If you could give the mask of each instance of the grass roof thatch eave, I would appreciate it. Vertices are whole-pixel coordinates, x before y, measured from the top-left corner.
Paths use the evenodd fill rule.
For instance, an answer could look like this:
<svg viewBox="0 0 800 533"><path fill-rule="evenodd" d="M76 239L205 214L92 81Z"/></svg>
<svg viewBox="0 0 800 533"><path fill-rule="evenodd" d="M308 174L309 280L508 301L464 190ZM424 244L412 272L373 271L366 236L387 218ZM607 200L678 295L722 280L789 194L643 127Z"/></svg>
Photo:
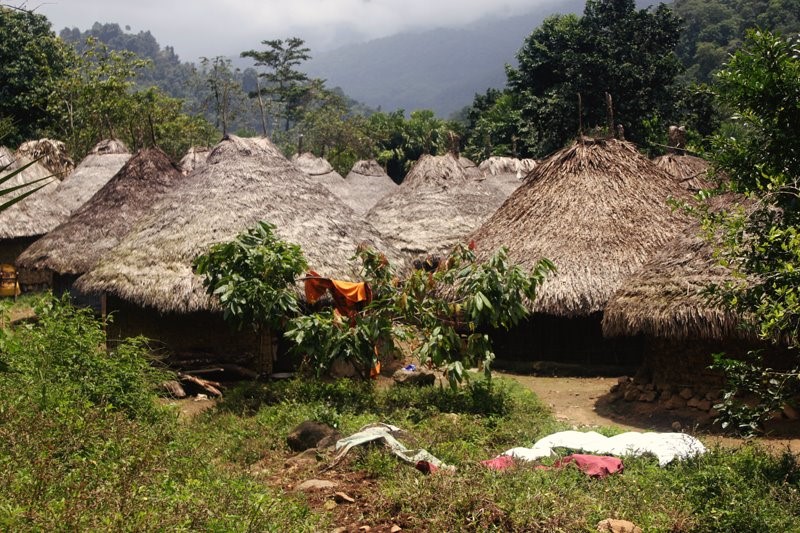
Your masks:
<svg viewBox="0 0 800 533"><path fill-rule="evenodd" d="M29 160L33 160L38 159L38 162L52 173L57 179L62 180L66 178L75 168L75 164L67 154L66 146L63 142L46 138L24 142L17 150L17 156L23 156Z"/></svg>
<svg viewBox="0 0 800 533"><path fill-rule="evenodd" d="M68 213L54 194L57 189L59 183L46 168L38 163L34 164L4 183L2 187L6 188L33 182L43 178L51 178L21 189L13 193L14 198L31 189L45 184L44 187L0 213L0 239L8 239L39 236L47 233L67 218ZM7 149L0 146L0 167L11 164L2 175L6 175L30 162L26 157L17 158ZM11 199L10 195L2 201Z"/></svg>
<svg viewBox="0 0 800 533"><path fill-rule="evenodd" d="M356 266L351 259L358 245L366 243L385 253L391 261L399 261L401 256L354 213L331 193L289 163L269 141L262 139L245 139L229 136L213 148L206 165L164 196L149 214L140 221L132 231L91 270L76 282L78 289L89 292L108 292L142 306L150 306L162 311L184 312L215 309L218 304L206 294L201 278L192 271L191 262L213 244L228 241L260 221L276 224L278 236L302 247L311 268L322 275L342 279L356 279Z"/></svg>
<svg viewBox="0 0 800 533"><path fill-rule="evenodd" d="M163 152L155 147L140 151L128 160L121 170L89 200L79 208L63 223L26 249L17 260L17 266L36 270L49 270L62 274L82 274L95 265L103 255L117 245L139 219L150 210L152 204L184 178Z"/></svg>
<svg viewBox="0 0 800 533"><path fill-rule="evenodd" d="M699 224L694 223L672 241L628 279L609 301L603 316L603 331L605 336L631 336L640 334L676 340L697 339L711 340L742 339L755 340L755 331L742 328L742 318L718 302L711 301L705 290L711 285L722 286L729 282L744 282L734 277L730 269L722 265L715 256L713 244L702 233ZM728 208L737 205L733 194L712 199L713 209Z"/></svg>
<svg viewBox="0 0 800 533"><path fill-rule="evenodd" d="M638 152L633 144L612 139L604 140L583 140L557 152L536 167L527 177L524 182L484 224L469 236L476 241L479 257L486 258L502 246L509 248L509 260L527 269L532 269L540 258L547 258L555 263L559 273L549 276L540 289L536 301L529 303L531 311L567 317L584 316L603 310L608 300L624 281L664 245L680 233L690 223L687 215L671 208L666 201L671 197L688 199L688 192Z"/></svg>
<svg viewBox="0 0 800 533"><path fill-rule="evenodd" d="M362 215L369 211L378 201L394 192L399 187L385 172L383 168L374 160L363 160L356 163L345 179L346 186L337 193L346 204L358 213Z"/></svg>
<svg viewBox="0 0 800 533"><path fill-rule="evenodd" d="M69 176L64 179L55 191L60 203L70 214L86 202L114 176L131 157L125 146L121 141L113 140L104 140L97 144L90 153L86 156Z"/></svg>
<svg viewBox="0 0 800 533"><path fill-rule="evenodd" d="M442 156L424 155L414 166L395 192L379 201L366 215L367 220L399 249L409 254L443 254L460 242L464 242L468 233L486 220L502 202L504 197L478 180L472 179L456 158L449 154Z"/></svg>

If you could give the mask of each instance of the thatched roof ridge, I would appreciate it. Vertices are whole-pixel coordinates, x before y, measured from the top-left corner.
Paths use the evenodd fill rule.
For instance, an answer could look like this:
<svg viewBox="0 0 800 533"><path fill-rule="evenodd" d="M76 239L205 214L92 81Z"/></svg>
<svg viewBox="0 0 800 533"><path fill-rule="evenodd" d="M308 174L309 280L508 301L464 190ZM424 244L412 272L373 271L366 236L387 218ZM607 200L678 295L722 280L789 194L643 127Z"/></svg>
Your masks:
<svg viewBox="0 0 800 533"><path fill-rule="evenodd" d="M536 167L488 221L469 236L476 241L480 257L487 257L502 246L509 247L509 261L531 269L540 258L547 258L555 263L558 273L549 277L540 290L536 301L530 304L531 310L561 316L584 316L602 310L610 297L629 276L688 225L690 219L683 213L672 209L667 203L668 197L687 198L689 193L635 149L635 145L614 139L577 142L557 152Z"/></svg>
<svg viewBox="0 0 800 533"><path fill-rule="evenodd" d="M62 274L82 274L91 268L129 232L137 221L150 210L153 203L167 191L183 179L181 174L162 151L156 148L148 148L140 151L128 160L118 173L63 223L26 249L17 260L17 265L28 269L49 270Z"/></svg>
<svg viewBox="0 0 800 533"><path fill-rule="evenodd" d="M30 160L38 159L40 164L50 171L57 179L62 180L74 170L76 164L68 157L66 146L63 142L46 138L41 138L43 139L27 141L20 145L17 151L17 155L25 157Z"/></svg>
<svg viewBox="0 0 800 533"><path fill-rule="evenodd" d="M718 340L754 338L753 332L742 329L740 317L723 306L709 300L704 291L710 285L722 285L734 279L730 269L720 264L714 253L714 247L701 232L700 224L694 223L667 245L625 282L609 301L603 315L603 333L607 336L631 336L640 334L677 340L696 339ZM716 197L717 208L735 205L734 197Z"/></svg>
<svg viewBox="0 0 800 533"><path fill-rule="evenodd" d="M345 179L346 187L339 190L338 194L346 204L359 214L363 215L376 204L379 200L395 191L398 186L386 173L383 168L374 160L363 160L356 163Z"/></svg>
<svg viewBox="0 0 800 533"><path fill-rule="evenodd" d="M7 239L38 236L47 233L68 217L68 212L57 203L53 195L59 184L58 179L52 178L13 192L14 197L46 183L44 187L0 213L0 239ZM24 171L3 183L2 189L32 182L52 175L52 173L39 163L35 163ZM4 176L30 162L26 157L15 157L6 147L0 147L0 167L11 164L0 176ZM11 199L10 195L2 201Z"/></svg>
<svg viewBox="0 0 800 533"><path fill-rule="evenodd" d="M65 207L69 213L73 212L87 201L118 172L131 156L122 142L114 139L101 141L92 150L78 165L73 172L62 181L55 193L58 197L59 203Z"/></svg>
<svg viewBox="0 0 800 533"><path fill-rule="evenodd" d="M205 165L207 160L208 155L210 152L210 148L202 146L192 146L183 157L180 161L179 165L183 174L186 175L190 173L199 167Z"/></svg>
<svg viewBox="0 0 800 533"><path fill-rule="evenodd" d="M470 177L465 169L452 154L441 156L424 155L417 161L396 191L378 202L364 217L383 235L403 251L414 254L431 254L444 253L457 243L465 240L467 234L489 217L505 198L495 190Z"/></svg>
<svg viewBox="0 0 800 533"><path fill-rule="evenodd" d="M323 187L315 183L281 155L269 141L248 139L229 136L212 149L206 166L197 170L177 187L171 189L119 244L101 259L95 267L77 281L78 289L89 292L106 291L140 305L154 307L162 311L188 312L215 308L216 303L207 296L200 277L192 272L191 262L212 244L227 241L262 220L276 224L278 236L302 247L311 268L323 275L343 279L355 279L355 264L350 260L358 244L365 242L386 253L390 260L399 260L399 255L350 209Z"/></svg>
<svg viewBox="0 0 800 533"><path fill-rule="evenodd" d="M686 154L668 153L653 159L654 164L668 173L672 176L684 187L691 191L697 191L711 187L707 174L709 169L709 163L701 158Z"/></svg>
<svg viewBox="0 0 800 533"><path fill-rule="evenodd" d="M314 156L312 153L306 153L292 155L292 163L305 174L312 177L314 181L321 184L338 196L344 187L344 178L336 172L330 163L323 158Z"/></svg>

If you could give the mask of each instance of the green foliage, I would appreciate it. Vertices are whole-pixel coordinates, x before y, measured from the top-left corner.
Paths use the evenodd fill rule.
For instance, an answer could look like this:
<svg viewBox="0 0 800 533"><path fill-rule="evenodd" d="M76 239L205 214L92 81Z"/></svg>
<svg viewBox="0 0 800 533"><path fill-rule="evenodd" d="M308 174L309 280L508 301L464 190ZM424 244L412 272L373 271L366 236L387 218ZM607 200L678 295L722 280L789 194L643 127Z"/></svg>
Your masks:
<svg viewBox="0 0 800 533"><path fill-rule="evenodd" d="M213 245L208 252L197 257L193 264L197 273L204 276L204 284L209 294L217 296L222 306L225 319L235 322L241 327L247 325L258 329L263 326L279 328L287 318L300 312L297 297L294 291L294 280L308 268L299 246L279 240L274 232L275 226L261 221L254 227L237 236L233 241Z"/></svg>
<svg viewBox="0 0 800 533"><path fill-rule="evenodd" d="M35 138L53 122L47 109L51 93L66 73L70 61L67 49L51 30L49 21L42 15L0 5L0 137L6 137L7 142L16 145L27 139Z"/></svg>
<svg viewBox="0 0 800 533"><path fill-rule="evenodd" d="M48 176L27 182L21 185L10 186L0 190L0 212L21 201L25 198L35 193L53 180L53 176ZM0 178L0 186L23 172L29 167L37 163L37 159L8 172ZM5 172L14 164L12 162L6 165L0 165L0 174ZM23 191L18 194L14 194L19 191Z"/></svg>
<svg viewBox="0 0 800 533"><path fill-rule="evenodd" d="M537 288L546 275L555 269L548 260L541 260L530 274L517 267L508 265L506 252L503 248L485 263L478 263L472 250L463 246L456 249L436 272L414 271L401 281L397 279L391 266L383 256L368 248L361 248L357 254L362 262L362 275L372 289L374 299L361 311L346 320L331 310L294 318L285 335L295 343L295 352L305 359L308 366L319 374L327 372L334 360L341 358L352 363L366 377L381 355L396 352L396 340L411 340L415 346L413 353L422 364L444 369L453 388L466 377L465 369L476 365L483 368L488 378L494 355L489 338L480 328L491 327L509 329L526 316L525 299L534 299Z"/></svg>
<svg viewBox="0 0 800 533"><path fill-rule="evenodd" d="M718 75L721 100L735 111L734 120L739 126L728 135L717 135L713 140L715 166L730 178L725 187L749 198L745 208L706 212L704 221L709 233L721 242L718 252L721 261L733 270L737 278L724 286L711 288L714 295L748 319L755 326L760 337L766 341L787 343L795 351L800 340L800 212L798 200L800 181L800 43L764 32L754 31L748 33L745 44ZM738 364L721 362L729 377L726 411L730 418L745 418L738 423L744 427L758 427L770 414L772 409L797 391L798 367L788 371L793 378L786 380L777 376L752 356L749 362ZM754 393L759 405L755 407L745 405L740 395ZM749 385L760 367L763 377Z"/></svg>
<svg viewBox="0 0 800 533"><path fill-rule="evenodd" d="M25 395L25 401L33 402L42 410L54 410L66 406L80 406L89 405L112 411L121 411L132 417L148 418L156 416L158 412L153 399L153 390L168 374L154 366L144 340L137 338L126 340L107 352L105 348L105 334L102 322L93 317L91 310L72 307L66 297L60 300L50 297L40 302L36 309L38 322L22 325L10 332L4 332L0 339L6 370L0 373L0 382L7 393Z"/></svg>

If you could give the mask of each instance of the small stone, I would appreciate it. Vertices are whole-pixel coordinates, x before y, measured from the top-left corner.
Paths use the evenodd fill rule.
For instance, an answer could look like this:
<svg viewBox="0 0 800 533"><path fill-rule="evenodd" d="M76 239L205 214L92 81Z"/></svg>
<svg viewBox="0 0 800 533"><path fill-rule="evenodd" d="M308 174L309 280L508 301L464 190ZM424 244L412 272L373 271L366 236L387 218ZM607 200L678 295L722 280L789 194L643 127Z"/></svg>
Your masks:
<svg viewBox="0 0 800 533"><path fill-rule="evenodd" d="M197 394L195 398L194 397L194 401L206 401L209 399L207 395L205 394Z"/></svg>
<svg viewBox="0 0 800 533"><path fill-rule="evenodd" d="M713 419L714 418L718 417L720 413L719 412L717 409L712 406L708 411L709 417L710 415Z"/></svg>
<svg viewBox="0 0 800 533"><path fill-rule="evenodd" d="M315 465L317 462L317 453L315 449L309 449L289 458L284 462L284 466L289 467L299 467Z"/></svg>
<svg viewBox="0 0 800 533"><path fill-rule="evenodd" d="M695 396L696 397L693 397L687 401L687 407L693 408L697 408L700 402L699 398Z"/></svg>
<svg viewBox="0 0 800 533"><path fill-rule="evenodd" d="M657 393L653 390L652 390L642 394L639 399L641 401L651 403L649 402L654 402L657 396Z"/></svg>
<svg viewBox="0 0 800 533"><path fill-rule="evenodd" d="M693 392L690 388L686 387L688 388L684 388L679 392L679 396L685 400L688 400L694 396Z"/></svg>
<svg viewBox="0 0 800 533"><path fill-rule="evenodd" d="M303 422L294 428L287 437L287 443L293 451L300 452L317 447L326 437L330 442L331 438L338 439L339 435L335 429L326 424L314 421L308 420Z"/></svg>
<svg viewBox="0 0 800 533"><path fill-rule="evenodd" d="M785 404L782 410L787 419L792 420L797 420L800 418L800 414L797 409L792 406L788 404Z"/></svg>
<svg viewBox="0 0 800 533"><path fill-rule="evenodd" d="M179 382L174 380L170 380L162 383L162 388L172 397L180 399L185 398L187 395L185 391Z"/></svg>
<svg viewBox="0 0 800 533"><path fill-rule="evenodd" d="M661 394L660 392L659 400L661 403L665 403L669 401L672 397L672 393L670 391L666 390L662 390Z"/></svg>
<svg viewBox="0 0 800 533"><path fill-rule="evenodd" d="M401 531L402 531L402 529L401 527L397 525L393 525L391 529L390 528L390 533L397 533Z"/></svg>
<svg viewBox="0 0 800 533"><path fill-rule="evenodd" d="M639 392L636 388L632 388L627 391L626 392L624 396L625 401L631 402L637 400L639 396Z"/></svg>
<svg viewBox="0 0 800 533"><path fill-rule="evenodd" d="M645 391L651 391L655 390L655 385L652 383L647 383L644 387Z"/></svg>
<svg viewBox="0 0 800 533"><path fill-rule="evenodd" d="M665 408L669 410L680 409L686 406L685 400L680 396L675 395L671 397L669 401L665 404Z"/></svg>
<svg viewBox="0 0 800 533"><path fill-rule="evenodd" d="M705 394L705 399L711 402L713 402L717 397L717 393L713 392L709 392Z"/></svg>
<svg viewBox="0 0 800 533"><path fill-rule="evenodd" d="M358 530L360 531L367 532L371 531L371 527L367 525L362 525L364 526L360 526Z"/></svg>
<svg viewBox="0 0 800 533"><path fill-rule="evenodd" d="M323 506L325 510L330 511L336 509L337 505L336 501L330 500L326 500L326 501Z"/></svg>
<svg viewBox="0 0 800 533"><path fill-rule="evenodd" d="M338 503L355 503L355 499L354 499L347 494L343 492L335 492L334 496L334 500Z"/></svg>
<svg viewBox="0 0 800 533"><path fill-rule="evenodd" d="M610 519L610 518L598 522L596 531L612 533L642 533L642 529L631 522L626 520Z"/></svg>
<svg viewBox="0 0 800 533"><path fill-rule="evenodd" d="M626 383L631 379L627 376L623 376L618 378L618 385L619 383L621 385Z"/></svg>
<svg viewBox="0 0 800 533"><path fill-rule="evenodd" d="M671 427L675 432L679 432L682 430L682 426L680 422L678 421L674 421L671 426Z"/></svg>
<svg viewBox="0 0 800 533"><path fill-rule="evenodd" d="M407 371L402 368L396 371L393 375L393 379L397 385L422 386L432 386L435 382L435 374L429 370L423 369L419 369L415 371Z"/></svg>
<svg viewBox="0 0 800 533"><path fill-rule="evenodd" d="M312 479L303 482L295 488L295 491L303 491L307 492L319 490L331 489L336 487L336 483L328 480Z"/></svg>
<svg viewBox="0 0 800 533"><path fill-rule="evenodd" d="M705 399L698 402L697 408L701 411L705 411L706 412L710 410L712 406L712 402L708 400Z"/></svg>
<svg viewBox="0 0 800 533"><path fill-rule="evenodd" d="M611 393L615 393L619 390L620 386L620 384L619 383L612 385L612 386L609 391Z"/></svg>

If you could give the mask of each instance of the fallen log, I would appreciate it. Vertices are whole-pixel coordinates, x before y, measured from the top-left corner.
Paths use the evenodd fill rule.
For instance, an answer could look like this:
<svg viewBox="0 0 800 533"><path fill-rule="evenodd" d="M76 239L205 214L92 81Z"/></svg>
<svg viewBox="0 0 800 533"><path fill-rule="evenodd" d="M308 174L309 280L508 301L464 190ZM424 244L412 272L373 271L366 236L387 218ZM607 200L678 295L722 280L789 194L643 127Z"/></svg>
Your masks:
<svg viewBox="0 0 800 533"><path fill-rule="evenodd" d="M190 383L195 385L206 391L209 394L217 397L222 396L222 392L220 390L221 384L217 382L196 377L180 371L177 375L179 380L185 383Z"/></svg>

